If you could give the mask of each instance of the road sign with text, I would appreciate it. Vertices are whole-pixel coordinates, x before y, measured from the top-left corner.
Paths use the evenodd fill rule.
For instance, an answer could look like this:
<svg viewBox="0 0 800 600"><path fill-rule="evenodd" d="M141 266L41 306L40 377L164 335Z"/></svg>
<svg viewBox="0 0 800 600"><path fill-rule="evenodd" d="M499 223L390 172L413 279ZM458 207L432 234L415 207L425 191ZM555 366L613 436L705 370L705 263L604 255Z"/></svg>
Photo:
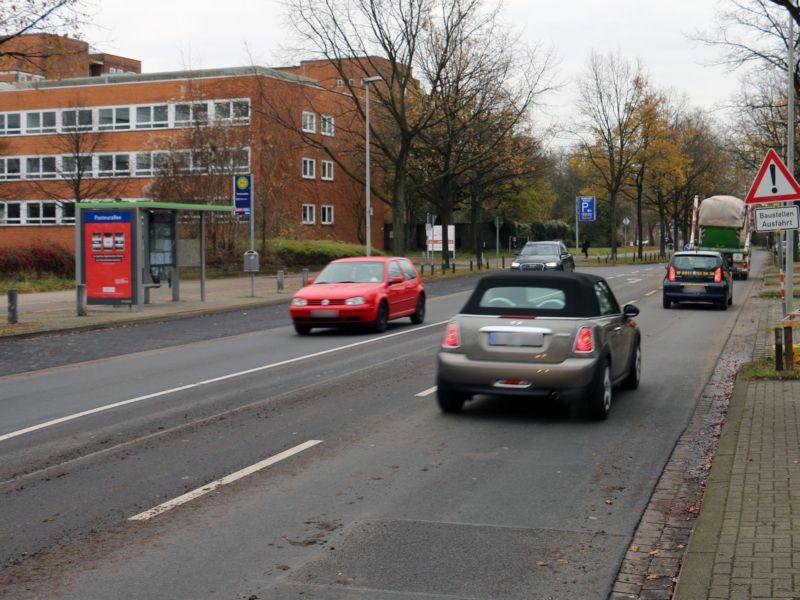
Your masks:
<svg viewBox="0 0 800 600"><path fill-rule="evenodd" d="M577 203L578 221L593 221L596 219L595 202L595 196L577 196Z"/></svg>

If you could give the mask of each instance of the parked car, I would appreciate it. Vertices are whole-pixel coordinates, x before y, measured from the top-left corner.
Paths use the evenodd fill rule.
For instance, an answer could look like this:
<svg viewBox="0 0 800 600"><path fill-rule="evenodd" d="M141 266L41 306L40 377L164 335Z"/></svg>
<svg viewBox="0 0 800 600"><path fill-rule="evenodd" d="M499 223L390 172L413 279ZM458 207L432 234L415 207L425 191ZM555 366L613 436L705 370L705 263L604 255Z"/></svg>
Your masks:
<svg viewBox="0 0 800 600"><path fill-rule="evenodd" d="M511 270L551 270L574 271L575 267L574 258L562 241L557 240L551 241L541 241L527 242L519 254L511 263Z"/></svg>
<svg viewBox="0 0 800 600"><path fill-rule="evenodd" d="M423 281L413 263L406 258L377 256L339 259L331 262L306 286L293 295L290 305L290 313L296 332L301 335L308 334L313 328L367 326L378 332L386 331L388 321L408 316L415 325L424 322L426 297Z"/></svg>
<svg viewBox="0 0 800 600"><path fill-rule="evenodd" d="M637 306L629 304L621 308L607 282L600 276L583 273L540 272L524 271L488 275L481 279L459 314L448 323L437 357L437 397L440 408L447 413L457 412L476 394L507 396L523 399L553 400L562 399L570 403L577 413L604 420L610 411L613 386L619 384L629 389L638 388L641 370L640 330L633 318L640 313Z"/></svg>
<svg viewBox="0 0 800 600"><path fill-rule="evenodd" d="M664 309L670 308L672 303L689 302L714 303L720 310L725 310L732 304L733 278L729 264L720 252L706 250L676 252L671 257L663 284L662 300Z"/></svg>

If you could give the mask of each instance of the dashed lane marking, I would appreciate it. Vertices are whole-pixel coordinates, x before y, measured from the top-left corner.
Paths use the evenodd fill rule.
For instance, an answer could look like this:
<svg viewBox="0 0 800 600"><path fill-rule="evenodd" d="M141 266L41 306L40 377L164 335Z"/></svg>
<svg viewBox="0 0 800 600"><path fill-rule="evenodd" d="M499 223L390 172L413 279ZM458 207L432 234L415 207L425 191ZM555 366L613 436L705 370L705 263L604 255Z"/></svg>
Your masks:
<svg viewBox="0 0 800 600"><path fill-rule="evenodd" d="M137 521L145 521L204 495L223 486L236 481L316 445L322 442L322 440L310 440L301 444L226 476L211 482L148 510L133 516L128 520Z"/></svg>

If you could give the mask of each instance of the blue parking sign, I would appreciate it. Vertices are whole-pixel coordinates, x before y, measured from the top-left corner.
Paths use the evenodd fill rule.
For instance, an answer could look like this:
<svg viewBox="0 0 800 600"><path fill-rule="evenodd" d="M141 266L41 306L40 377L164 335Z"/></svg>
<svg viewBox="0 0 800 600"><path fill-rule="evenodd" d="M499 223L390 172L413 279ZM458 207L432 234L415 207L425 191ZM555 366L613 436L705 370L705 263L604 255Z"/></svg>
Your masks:
<svg viewBox="0 0 800 600"><path fill-rule="evenodd" d="M595 208L595 196L577 196L577 205L578 221L594 221L596 217Z"/></svg>
<svg viewBox="0 0 800 600"><path fill-rule="evenodd" d="M248 174L246 175L237 175L233 177L234 201L235 212L239 216L249 216L252 211L252 176Z"/></svg>

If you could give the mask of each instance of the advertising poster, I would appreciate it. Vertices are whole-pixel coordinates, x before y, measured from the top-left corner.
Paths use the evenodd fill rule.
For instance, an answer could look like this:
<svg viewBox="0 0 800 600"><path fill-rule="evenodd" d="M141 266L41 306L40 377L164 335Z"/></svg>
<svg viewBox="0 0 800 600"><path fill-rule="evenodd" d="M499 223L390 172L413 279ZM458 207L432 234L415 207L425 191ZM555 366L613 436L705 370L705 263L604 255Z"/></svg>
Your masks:
<svg viewBox="0 0 800 600"><path fill-rule="evenodd" d="M119 210L115 211L87 211L83 213L84 272L87 298L87 303L103 304L110 303L130 304L134 302L134 284L133 211Z"/></svg>

